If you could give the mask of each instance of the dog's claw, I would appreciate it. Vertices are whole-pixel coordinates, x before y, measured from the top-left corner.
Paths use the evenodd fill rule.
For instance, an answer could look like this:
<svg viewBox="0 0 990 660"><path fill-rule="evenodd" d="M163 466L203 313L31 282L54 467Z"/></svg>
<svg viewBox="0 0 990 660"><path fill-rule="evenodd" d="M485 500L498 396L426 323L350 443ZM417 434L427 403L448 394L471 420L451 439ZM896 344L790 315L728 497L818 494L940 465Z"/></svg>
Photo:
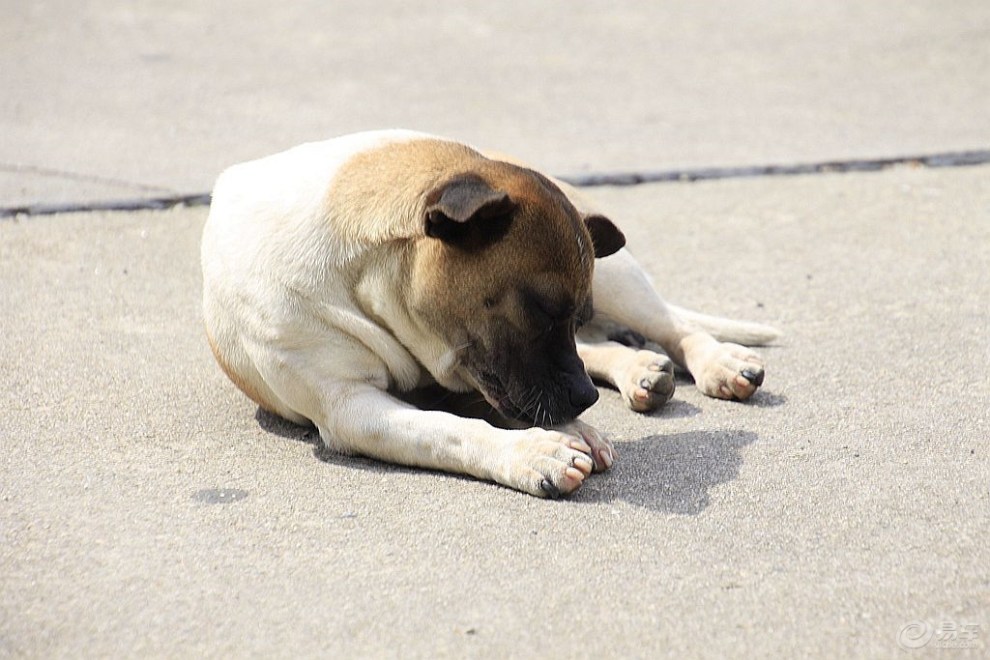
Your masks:
<svg viewBox="0 0 990 660"><path fill-rule="evenodd" d="M599 453L599 458L601 462L605 467L605 469L611 468L614 462L613 455L611 451L607 449L602 449Z"/></svg>
<svg viewBox="0 0 990 660"><path fill-rule="evenodd" d="M575 456L571 463L572 467L576 469L581 473L580 478L582 479L593 472L594 466L592 459L582 456ZM587 454L591 454L590 448Z"/></svg>
<svg viewBox="0 0 990 660"><path fill-rule="evenodd" d="M741 372L742 376L757 386L761 386L764 381L765 373L762 369L757 372L747 369Z"/></svg>
<svg viewBox="0 0 990 660"><path fill-rule="evenodd" d="M559 499L561 496L561 492L553 483L548 480L544 479L540 485L541 489L546 493L549 498L554 499Z"/></svg>

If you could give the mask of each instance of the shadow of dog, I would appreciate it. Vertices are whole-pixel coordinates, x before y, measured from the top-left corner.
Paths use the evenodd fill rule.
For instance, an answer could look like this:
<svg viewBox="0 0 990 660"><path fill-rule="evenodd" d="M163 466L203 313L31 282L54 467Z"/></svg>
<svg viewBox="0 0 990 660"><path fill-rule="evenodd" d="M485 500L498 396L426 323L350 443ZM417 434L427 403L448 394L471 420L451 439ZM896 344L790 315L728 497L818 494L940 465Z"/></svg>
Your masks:
<svg viewBox="0 0 990 660"><path fill-rule="evenodd" d="M736 479L742 464L742 449L757 440L758 436L748 431L732 430L714 430L650 436L634 441L616 443L620 458L609 473L590 479L572 499L581 502L622 501L659 512L683 515L697 515L709 506L711 488Z"/></svg>

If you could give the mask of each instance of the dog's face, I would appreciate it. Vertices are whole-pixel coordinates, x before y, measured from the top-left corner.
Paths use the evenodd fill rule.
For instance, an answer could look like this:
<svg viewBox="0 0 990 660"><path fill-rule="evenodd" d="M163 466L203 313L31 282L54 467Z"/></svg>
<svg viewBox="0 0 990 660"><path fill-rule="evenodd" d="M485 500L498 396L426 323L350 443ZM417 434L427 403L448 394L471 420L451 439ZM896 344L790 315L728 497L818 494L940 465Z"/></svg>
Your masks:
<svg viewBox="0 0 990 660"><path fill-rule="evenodd" d="M594 258L614 253L624 245L624 236L610 221L601 216L582 217L553 182L532 171L496 162L490 170L454 177L430 193L426 201L425 238L416 257L410 304L417 316L443 338L448 347L456 353L458 369L501 414L537 425L552 425L571 420L595 402L599 396L575 349L575 329L592 315L591 286Z"/></svg>

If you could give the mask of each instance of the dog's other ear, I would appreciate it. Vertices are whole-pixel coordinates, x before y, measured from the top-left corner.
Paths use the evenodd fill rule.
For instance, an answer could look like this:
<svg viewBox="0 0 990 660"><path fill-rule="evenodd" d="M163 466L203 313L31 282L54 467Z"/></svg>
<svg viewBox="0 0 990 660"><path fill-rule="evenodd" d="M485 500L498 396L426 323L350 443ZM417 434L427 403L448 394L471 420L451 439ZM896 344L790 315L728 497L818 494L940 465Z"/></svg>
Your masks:
<svg viewBox="0 0 990 660"><path fill-rule="evenodd" d="M625 246L626 240L624 234L607 217L597 214L593 214L585 217L585 224L591 235L594 247L595 257L600 258L613 254Z"/></svg>
<svg viewBox="0 0 990 660"><path fill-rule="evenodd" d="M467 175L453 179L428 195L425 223L426 235L467 250L479 249L491 244L503 237L508 229L517 206L505 192L495 190L479 177Z"/></svg>

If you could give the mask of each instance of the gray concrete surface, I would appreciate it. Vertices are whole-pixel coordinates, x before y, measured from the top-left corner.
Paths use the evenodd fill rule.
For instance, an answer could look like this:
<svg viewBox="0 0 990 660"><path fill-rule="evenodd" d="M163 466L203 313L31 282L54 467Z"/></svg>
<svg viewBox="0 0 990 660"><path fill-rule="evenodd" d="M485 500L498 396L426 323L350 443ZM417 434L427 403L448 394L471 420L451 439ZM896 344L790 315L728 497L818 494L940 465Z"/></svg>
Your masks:
<svg viewBox="0 0 990 660"><path fill-rule="evenodd" d="M862 158L987 147L990 142L985 100L990 96L990 5L984 0L914 0L885 3L753 0L707 3L588 2L412 3L390 0L359 3L304 1L272 5L261 0L230 3L43 0L6 1L0 33L0 197L10 204L79 200L78 175L98 176L90 195L135 196L149 186L187 193L207 190L221 167L301 142L361 129L411 126L509 152L561 174L604 169L670 168ZM37 166L65 176L36 174Z"/></svg>
<svg viewBox="0 0 990 660"><path fill-rule="evenodd" d="M201 332L198 242L206 208L0 219L0 657L532 657L985 657L990 650L990 412L990 166L594 189L668 299L707 311L777 324L787 335L764 350L769 372L763 391L748 405L706 399L683 380L668 408L650 417L629 413L608 389L586 419L611 433L623 455L611 473L595 477L571 500L547 503L480 481L329 455L311 432L258 413L216 368ZM981 2L636 4L482 4L426 9L402 3L208 6L192 3L94 2L6 3L0 29L0 199L5 205L128 198L205 188L223 165L298 142L371 126L401 125L450 134L519 154L558 172L824 160L989 147L990 10ZM920 631L923 648L904 649Z"/></svg>
<svg viewBox="0 0 990 660"><path fill-rule="evenodd" d="M0 223L4 445L2 496L0 651L22 656L295 656L454 655L839 657L897 655L899 629L915 620L981 626L974 655L987 649L990 485L987 274L990 270L990 168L985 167L598 190L669 297L714 312L778 323L788 335L765 352L770 370L764 390L748 405L706 399L682 381L669 408L650 418L627 412L610 390L586 417L613 435L623 456L610 474L595 477L570 501L543 502L493 485L325 454L312 433L261 415L217 370L200 331L197 241L206 210L32 218ZM243 490L240 501L200 492L211 489Z"/></svg>

